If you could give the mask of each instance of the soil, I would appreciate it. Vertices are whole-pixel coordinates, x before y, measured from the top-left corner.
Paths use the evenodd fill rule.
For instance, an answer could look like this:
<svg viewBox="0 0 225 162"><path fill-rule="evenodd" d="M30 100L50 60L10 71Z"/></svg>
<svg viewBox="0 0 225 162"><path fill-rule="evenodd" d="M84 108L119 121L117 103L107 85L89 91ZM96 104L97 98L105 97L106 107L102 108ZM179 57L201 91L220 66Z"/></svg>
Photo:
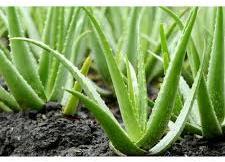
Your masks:
<svg viewBox="0 0 225 162"><path fill-rule="evenodd" d="M109 148L108 143L108 139L104 135L103 131L96 122L92 118L88 116L86 111L82 110L77 116L73 117L66 117L62 116L61 110L61 106L56 103L48 103L43 110L44 111L38 113L34 111L14 113L0 113L0 155L3 156L106 156L113 155L113 153Z"/></svg>
<svg viewBox="0 0 225 162"><path fill-rule="evenodd" d="M116 156L109 147L108 143L108 139L99 125L87 111L83 107L76 117L68 117L62 116L60 104L54 103L49 103L43 108L42 112L28 111L30 112L8 113L0 113L0 156ZM163 156L220 156L225 155L225 141L214 142L210 143L194 136L186 135L182 140L175 143Z"/></svg>
<svg viewBox="0 0 225 162"><path fill-rule="evenodd" d="M109 142L103 131L92 115L84 108L81 107L76 116L63 116L61 112L61 105L51 102L45 105L41 112L32 111L12 113L0 113L0 156L116 156L110 148L108 144ZM182 140L176 142L163 156L225 156L225 139L211 142L206 141L192 135L185 135ZM121 122L121 118L115 98L106 98L106 103L111 109L116 118ZM151 92L156 91L152 94L149 94L153 100L156 98L157 90L151 88ZM6 89L8 88L0 77L0 84Z"/></svg>
<svg viewBox="0 0 225 162"><path fill-rule="evenodd" d="M225 154L225 140L224 138L216 140L210 142L195 136L191 135L187 135L183 137L183 140L176 142L165 154L165 156L224 156Z"/></svg>

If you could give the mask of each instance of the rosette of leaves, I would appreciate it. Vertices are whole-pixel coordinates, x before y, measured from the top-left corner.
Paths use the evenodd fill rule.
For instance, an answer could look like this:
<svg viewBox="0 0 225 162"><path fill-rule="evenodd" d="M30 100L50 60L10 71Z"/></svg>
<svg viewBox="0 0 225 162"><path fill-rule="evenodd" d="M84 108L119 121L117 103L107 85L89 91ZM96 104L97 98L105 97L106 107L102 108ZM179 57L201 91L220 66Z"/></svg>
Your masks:
<svg viewBox="0 0 225 162"><path fill-rule="evenodd" d="M115 152L127 155L159 154L166 150L179 136L186 125L189 113L194 103L195 97L197 91L202 77L204 60L199 68L189 95L182 106L182 108L175 122L170 121L175 105L181 72L184 59L186 53L186 49L197 14L198 7L193 8L182 32L182 35L178 43L174 53L174 57L169 61L164 62L166 69L166 75L158 97L154 103L152 102L153 107L149 106L147 97L144 64L144 55L142 52L142 46L140 37L137 37L138 47L137 70L137 74L128 59L126 59L126 65L127 75L124 79L124 77L116 62L108 41L98 22L89 9L83 7L83 9L89 18L96 33L97 33L98 39L104 50L104 54L118 102L123 121L124 127L118 122L104 102L89 79L84 76L72 63L61 54L47 45L41 42L27 38L11 38L15 41L25 41L36 45L47 51L49 55L53 56L65 66L79 83L83 89L86 95L76 91L67 90L82 101L86 108L91 111L99 122L109 138L111 145ZM137 31L139 32L140 27L138 24ZM139 16L139 23L140 21L142 16ZM151 114L147 113L151 110Z"/></svg>
<svg viewBox="0 0 225 162"><path fill-rule="evenodd" d="M0 102L2 106L0 106L4 111L16 111L25 110L29 108L32 109L40 110L46 102L53 101L62 102L62 98L66 98L65 104L69 98L63 97L66 95L63 90L63 87L72 88L74 81L72 77L59 61L50 55L47 55L45 50L42 50L36 46L32 46L25 42L21 42L13 40L9 40L10 49L2 47L0 51L0 73L8 87L9 91L6 90L0 86ZM43 29L43 33L41 37L31 16L26 8L7 7L2 9L2 12L9 35L9 37L24 37L26 33L31 38L42 41L54 49L64 54L65 57L72 62L76 62L76 52L74 52L74 48L76 48L80 41L88 32L83 30L84 16L80 11L80 9L74 8L54 7L46 8L47 14ZM75 113L78 101L74 102L74 98L70 99L70 111L66 113L71 115ZM91 62L90 58L87 58L83 67L83 74L87 74ZM80 89L77 83L74 89Z"/></svg>

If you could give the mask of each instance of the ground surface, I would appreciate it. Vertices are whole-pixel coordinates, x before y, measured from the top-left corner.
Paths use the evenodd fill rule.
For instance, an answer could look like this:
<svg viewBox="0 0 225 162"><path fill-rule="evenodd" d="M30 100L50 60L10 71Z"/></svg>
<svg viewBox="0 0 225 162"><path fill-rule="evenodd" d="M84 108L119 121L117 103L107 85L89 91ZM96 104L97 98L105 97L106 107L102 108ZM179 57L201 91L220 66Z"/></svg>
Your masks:
<svg viewBox="0 0 225 162"><path fill-rule="evenodd" d="M60 111L60 105L53 103L48 103L41 113L34 112L12 113L0 113L0 155L3 156L114 156L108 145L108 140L97 122L92 118L88 112L84 109L75 117L63 117ZM184 140L177 142L170 150L165 153L165 156L203 156L207 155L212 156L216 156L225 155L225 141L209 143L205 141L192 136L185 136Z"/></svg>
<svg viewBox="0 0 225 162"><path fill-rule="evenodd" d="M17 113L0 113L0 155L5 156L73 156L102 156L113 155L108 146L108 141L99 126L95 121L90 119L83 111L79 114L79 117L73 117L67 118L63 117L60 111L60 106L53 103L49 103L45 108L42 113L31 112Z"/></svg>
<svg viewBox="0 0 225 162"><path fill-rule="evenodd" d="M49 103L43 108L42 112L37 112L33 111L14 113L0 113L0 156L116 156L109 147L108 143L108 139L99 125L87 110L83 108L79 111L78 115L74 117L66 117L62 115L60 105L56 103ZM193 136L186 135L181 141L177 141L163 156L225 156L225 139L218 142L208 142ZM115 99L111 98L105 101L106 103L111 109L116 118L121 122L121 117ZM157 96L157 90L149 87L149 96L154 100ZM3 80L0 77L0 85L7 89L7 87Z"/></svg>

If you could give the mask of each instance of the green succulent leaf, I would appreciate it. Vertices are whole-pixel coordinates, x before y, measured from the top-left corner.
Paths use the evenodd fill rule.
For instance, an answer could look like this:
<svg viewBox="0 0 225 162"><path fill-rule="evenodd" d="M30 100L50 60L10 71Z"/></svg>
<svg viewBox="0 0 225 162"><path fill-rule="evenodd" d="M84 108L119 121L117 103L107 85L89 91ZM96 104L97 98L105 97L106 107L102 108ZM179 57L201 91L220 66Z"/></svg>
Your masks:
<svg viewBox="0 0 225 162"><path fill-rule="evenodd" d="M178 85L182 67L183 62L185 55L186 49L188 42L197 14L197 12L198 8L196 6L192 11L186 24L186 26L183 31L183 34L177 46L174 57L170 64L164 80L163 84L161 88L157 99L153 108L153 110L147 125L147 129L145 134L138 143L138 146L140 146L144 148L150 148L157 143L157 142L162 136L164 132L167 127L172 111L175 101L178 88Z"/></svg>
<svg viewBox="0 0 225 162"><path fill-rule="evenodd" d="M72 91L66 90L75 96L80 98L80 99L84 104L94 115L100 123L105 131L114 147L121 152L127 155L144 155L146 151L142 150L135 145L127 135L125 131L124 131L116 120L111 114L110 116L106 110L105 112L105 108L97 104L92 100L80 93L75 91Z"/></svg>
<svg viewBox="0 0 225 162"><path fill-rule="evenodd" d="M202 78L199 88L197 96L197 100L198 104L200 118L203 134L204 137L208 138L212 138L216 136L220 136L222 132L219 122L215 114L214 108L212 104L206 82L204 75L203 74ZM191 39L187 52L193 75L194 76L195 76L199 67L200 63L200 59L199 54L195 45L194 41ZM179 26L182 30L184 27L185 26L181 24L181 21L180 21L176 23L178 23L181 25ZM179 18L176 18L173 20L178 21ZM173 14L172 18L176 17L175 16L175 14ZM169 12L172 13L172 11ZM167 11L169 10L168 8Z"/></svg>
<svg viewBox="0 0 225 162"><path fill-rule="evenodd" d="M185 123L187 122L188 118L188 116L194 103L196 94L200 83L203 72L204 67L205 63L205 57L204 57L199 70L197 74L193 85L192 86L191 92L190 92L188 97L184 104L184 106L181 111L170 131L164 136L160 142L156 144L153 148L150 149L150 154L158 154L163 153L166 149L170 147L172 143L176 141L176 140L180 135L185 127Z"/></svg>
<svg viewBox="0 0 225 162"><path fill-rule="evenodd" d="M50 56L50 55L45 54L48 52L45 50L44 49L40 57L39 62L38 72L43 85L45 88L46 89L47 87L48 77L50 74ZM44 43L49 44L50 44L50 38L49 33L51 33L52 29L52 23L51 23L53 18L54 10L53 8L49 8L47 12L47 15L46 20L44 26L43 33L43 37L42 39ZM47 92L46 92L47 94L49 93Z"/></svg>
<svg viewBox="0 0 225 162"><path fill-rule="evenodd" d="M0 87L0 101L4 103L6 104L4 105L8 105L12 110L19 111L20 109L20 108L17 102L14 97L1 86Z"/></svg>
<svg viewBox="0 0 225 162"><path fill-rule="evenodd" d="M4 111L5 112L13 112L9 107L2 102L0 100L0 110Z"/></svg>
<svg viewBox="0 0 225 162"><path fill-rule="evenodd" d="M31 87L23 78L12 63L10 62L0 49L0 73L3 77L7 84L10 90L10 91L15 98L18 103L22 109L33 108L39 110L41 109L44 104L44 102L43 101Z"/></svg>
<svg viewBox="0 0 225 162"><path fill-rule="evenodd" d="M66 104L63 110L63 113L66 115L74 115L76 113L78 104L79 103L79 99L77 97L70 95L72 96L69 96L68 102ZM87 75L88 72L91 64L91 58L89 57L87 57L83 64L82 69L81 67L81 72L83 75ZM73 87L72 90L74 91L81 92L82 90L82 88L78 82L75 82Z"/></svg>
<svg viewBox="0 0 225 162"><path fill-rule="evenodd" d="M96 89L92 82L88 79L79 71L77 67L72 64L69 60L65 58L66 57L58 52L59 51L54 50L47 45L41 42L37 41L27 38L20 37L16 37L14 38L10 38L16 41L25 41L34 44L47 51L49 52L45 54L48 54L58 59L68 70L79 83L84 90L87 95L97 103L103 107L105 107L106 110L110 112L110 111L103 101L100 96L96 91Z"/></svg>
<svg viewBox="0 0 225 162"><path fill-rule="evenodd" d="M210 96L210 98L214 107L215 112L217 117L221 124L223 122L225 114L225 100L224 95L225 97L224 88L225 84L224 79L224 61L225 57L224 44L224 29L223 12L223 8L218 6L217 11L216 22L214 34L213 44L212 48L211 57L209 64L209 70L207 84L208 82L208 88Z"/></svg>
<svg viewBox="0 0 225 162"><path fill-rule="evenodd" d="M104 54L108 67L111 77L115 91L118 101L122 116L125 126L128 132L128 135L133 139L137 139L140 135L142 133L140 130L140 125L139 125L134 113L132 111L132 107L124 81L121 73L118 67L109 44L99 24L93 15L85 8L83 8L92 23L92 24L94 28L98 34L99 41L101 42L103 48Z"/></svg>
<svg viewBox="0 0 225 162"><path fill-rule="evenodd" d="M88 98L77 92L70 92L80 98L80 100L85 103L88 109L98 117L98 119L106 128L105 130L110 138L112 140L115 147L122 152L129 155L142 155L146 152L136 146L128 136L125 131L121 128L111 112L105 104L104 102L96 91L95 87L93 85L90 80L85 77L74 65L61 54L58 52L52 49L48 46L41 42L26 38L11 38L11 39L19 41L26 41L34 44L48 51L48 54L50 54L56 58L70 71L73 76L80 84L89 98Z"/></svg>
<svg viewBox="0 0 225 162"><path fill-rule="evenodd" d="M65 83L68 78L68 73L63 65L59 65L57 73L53 77L55 81L54 80L54 85L52 88L52 90L50 96L50 100L58 100L61 98L62 98L63 91L62 87L63 87ZM70 59L71 58L72 50L73 40L74 38L77 21L76 21L79 15L80 11L78 8L76 11L75 9L73 15L72 20L70 23L68 31L67 30L66 35L65 41L64 43L62 52L66 58ZM53 67L53 69L55 68L57 67ZM53 85L52 83L51 85Z"/></svg>
<svg viewBox="0 0 225 162"><path fill-rule="evenodd" d="M34 59L33 55L30 50L27 43L25 42L14 42L13 39L10 43L11 50L13 61L15 65L19 72L27 82L34 90L43 100L46 100L45 91L44 93L44 88L40 80L37 70L37 64ZM17 11L15 7L7 7L7 15L9 27L9 37L23 37L24 35L20 22Z"/></svg>

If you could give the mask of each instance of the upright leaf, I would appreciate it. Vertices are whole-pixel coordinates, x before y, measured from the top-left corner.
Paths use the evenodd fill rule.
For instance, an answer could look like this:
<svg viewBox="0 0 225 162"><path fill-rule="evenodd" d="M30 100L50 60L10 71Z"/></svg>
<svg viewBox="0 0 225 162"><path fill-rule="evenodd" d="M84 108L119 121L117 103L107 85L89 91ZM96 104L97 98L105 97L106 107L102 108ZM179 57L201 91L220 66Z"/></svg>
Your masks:
<svg viewBox="0 0 225 162"><path fill-rule="evenodd" d="M40 78L44 87L46 88L47 86L48 77L50 74L50 55L45 54L48 52L45 50L43 50L42 54L39 60L39 65L38 70ZM53 8L49 8L47 14L46 20L45 21L43 33L43 37L42 39L44 43L49 44L50 44L50 37L52 36L49 36L52 30L51 29L52 24L51 24L53 17Z"/></svg>
<svg viewBox="0 0 225 162"><path fill-rule="evenodd" d="M136 7L133 7L130 12L129 22L127 39L126 54L128 58L128 59L134 67L136 70L137 68L137 63L136 59L137 55L137 26L140 12L140 8Z"/></svg>
<svg viewBox="0 0 225 162"><path fill-rule="evenodd" d="M162 140L151 149L150 150L150 154L159 154L163 152L168 148L169 148L172 143L175 142L182 132L185 126L185 124L188 119L188 114L190 113L191 109L193 106L196 94L201 80L201 76L203 72L205 61L205 57L204 57L200 68L197 74L193 85L190 93L186 101L185 102L184 106L181 111L176 121L172 127L172 128L165 136Z"/></svg>
<svg viewBox="0 0 225 162"><path fill-rule="evenodd" d="M224 54L225 56L224 49L224 29L223 12L223 8L218 6L217 11L216 22L214 34L213 44L211 53L211 57L209 65L208 81L207 79L209 93L215 112L220 123L222 123L224 119L225 113L225 100L224 95L225 97L224 89L225 91L224 86L225 82L224 81L224 58L225 60Z"/></svg>
<svg viewBox="0 0 225 162"><path fill-rule="evenodd" d="M73 42L76 26L77 20L80 12L79 8L78 10L74 10L71 22L70 23L68 31L66 32L65 41L64 41L62 53L64 54L66 58L70 59L72 51L72 48ZM57 73L55 76L56 77L55 80L54 85L51 92L50 99L53 100L58 100L62 97L63 93L63 89L62 89L68 77L68 73L65 68L61 65L59 65Z"/></svg>
<svg viewBox="0 0 225 162"><path fill-rule="evenodd" d="M142 130L144 133L146 126L148 110L147 98L148 98L147 94L146 81L145 73L144 54L145 56L142 44L141 33L141 22L145 9L142 9L138 18L137 23L137 37L137 59L138 81L138 87L139 91L138 100L139 118L140 125L142 128ZM136 58L135 56L134 58Z"/></svg>
<svg viewBox="0 0 225 162"><path fill-rule="evenodd" d="M197 97L199 111L201 123L203 134L204 137L208 138L212 138L216 136L221 135L222 131L217 118L215 114L214 108L210 99L210 98L204 75L203 75L200 83L198 92ZM199 53L198 52L195 45L194 41L191 39L190 43L188 47L187 53L191 67L191 68L193 75L194 76L195 76L199 67L200 63ZM184 25L180 23L181 21L178 22L179 18L175 18L174 20L181 25L178 26L182 29L184 28ZM175 14L173 14L173 19L175 16Z"/></svg>
<svg viewBox="0 0 225 162"><path fill-rule="evenodd" d="M57 16L55 20L56 22L55 33L52 34L57 34L57 37L55 39L55 48L60 52L62 52L63 48L64 40L64 8L62 7L58 7L56 11L57 12L56 16ZM59 67L59 61L57 59L53 58L52 57L51 62L50 71L48 83L48 91L51 95L51 92L53 88L57 75L57 74ZM49 97L51 97L50 95Z"/></svg>
<svg viewBox="0 0 225 162"><path fill-rule="evenodd" d="M78 98L74 96L70 95L68 100L63 110L63 113L67 115L74 115L76 112L79 101L79 98ZM88 72L91 64L91 60L90 56L88 57L87 57L83 64L81 69L81 73L84 75L87 75ZM72 90L74 91L81 92L82 90L82 88L78 82L75 82L73 87Z"/></svg>
<svg viewBox="0 0 225 162"><path fill-rule="evenodd" d="M32 54L29 49L27 44L24 42L20 42L11 40L10 43L13 61L14 62L17 69L27 82L34 90L43 100L46 100L46 95L45 97L44 89L40 80L37 70L37 65ZM9 28L9 37L15 37L24 36L24 34L18 16L18 14L15 7L7 7L7 13Z"/></svg>
<svg viewBox="0 0 225 162"><path fill-rule="evenodd" d="M13 65L6 57L0 49L0 73L4 78L11 92L22 109L32 108L37 109L41 109L44 103L35 92L31 87L32 86L28 85L21 75Z"/></svg>
<svg viewBox="0 0 225 162"><path fill-rule="evenodd" d="M164 132L167 127L172 111L175 101L178 88L181 71L184 58L186 53L186 49L196 17L198 8L196 6L192 11L186 24L186 26L183 31L183 34L177 46L174 57L170 64L167 72L162 86L159 93L158 97L154 106L153 109L152 113L148 122L147 127L146 133L141 139L138 143L138 147L139 146L146 148L150 148L157 143L157 142L162 136Z"/></svg>
<svg viewBox="0 0 225 162"><path fill-rule="evenodd" d="M0 88L0 101L1 101L5 104L9 106L12 110L16 110L16 111L20 110L20 108L14 97L8 92L3 88L2 87L1 85Z"/></svg>
<svg viewBox="0 0 225 162"><path fill-rule="evenodd" d="M111 77L115 91L117 97L121 112L124 123L130 137L134 140L138 138L142 132L140 131L140 127L137 120L131 110L132 110L132 106L129 97L122 75L118 67L116 62L109 44L99 24L93 15L85 8L84 9L84 10L88 16L94 28L98 34L99 41L101 42L104 52L104 56L107 62L108 67Z"/></svg>
<svg viewBox="0 0 225 162"><path fill-rule="evenodd" d="M96 118L100 123L108 136L114 147L121 152L127 155L144 155L145 153L145 151L137 147L131 140L127 135L126 133L121 127L114 117L105 112L104 108L103 108L91 100L87 97L78 92L68 91L75 96L80 98L80 99L89 110L93 113Z"/></svg>

